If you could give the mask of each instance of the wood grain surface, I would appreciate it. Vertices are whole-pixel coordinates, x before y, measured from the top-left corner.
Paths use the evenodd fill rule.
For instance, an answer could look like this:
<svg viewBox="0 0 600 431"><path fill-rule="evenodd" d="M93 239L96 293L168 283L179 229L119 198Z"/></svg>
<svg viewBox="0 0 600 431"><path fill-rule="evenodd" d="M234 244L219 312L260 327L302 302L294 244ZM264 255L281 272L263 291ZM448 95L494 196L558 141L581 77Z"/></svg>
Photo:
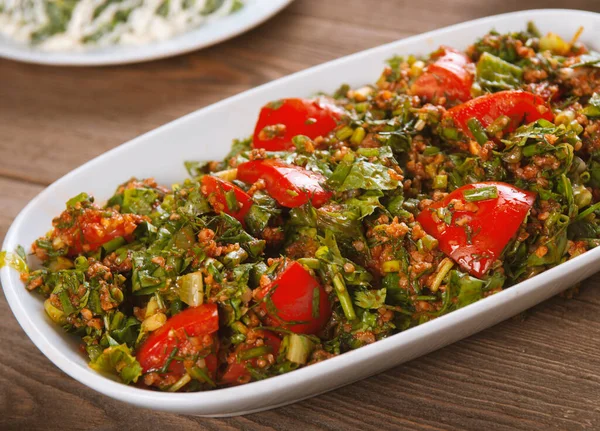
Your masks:
<svg viewBox="0 0 600 431"><path fill-rule="evenodd" d="M301 430L323 429L514 430L600 430L600 275L585 281L573 300L556 297L515 318L458 343L374 377L315 398L267 412L227 419L206 419L150 411L132 407L95 393L62 373L34 347L12 316L4 297L0 294L0 430L55 430L244 429L259 430L278 429ZM397 1L387 0L297 0L277 17L240 37L205 50L165 60L130 66L95 68L57 68L0 61L0 242L17 212L45 186L87 160L138 135L199 108L268 81L335 58L411 35L467 20L515 10L548 7L566 7L600 11L599 0L439 0Z"/></svg>

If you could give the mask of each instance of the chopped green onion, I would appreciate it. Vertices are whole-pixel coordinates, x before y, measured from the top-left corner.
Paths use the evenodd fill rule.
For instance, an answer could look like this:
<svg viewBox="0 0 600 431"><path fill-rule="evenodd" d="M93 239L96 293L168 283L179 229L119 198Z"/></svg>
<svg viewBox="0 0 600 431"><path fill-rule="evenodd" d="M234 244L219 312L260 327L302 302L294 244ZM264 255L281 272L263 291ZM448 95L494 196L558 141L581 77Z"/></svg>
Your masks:
<svg viewBox="0 0 600 431"><path fill-rule="evenodd" d="M499 132L505 129L510 123L510 118L504 115L499 117L491 124L485 129L488 134L494 135Z"/></svg>
<svg viewBox="0 0 600 431"><path fill-rule="evenodd" d="M485 131L483 127L477 118L473 117L467 121L467 125L469 129L475 138L476 141L481 145L485 143L489 140Z"/></svg>
<svg viewBox="0 0 600 431"><path fill-rule="evenodd" d="M366 134L365 129L361 127L357 127L359 128L355 129L350 139L350 141L354 144L359 145L363 140Z"/></svg>
<svg viewBox="0 0 600 431"><path fill-rule="evenodd" d="M197 366L192 366L188 371L189 375L196 380L202 381L208 384L212 387L216 387L216 385L213 380L209 377L205 370Z"/></svg>
<svg viewBox="0 0 600 431"><path fill-rule="evenodd" d="M295 147L297 152L302 153L306 153L307 151L307 144L312 143L311 139L304 135L297 135L292 138L292 143L293 143Z"/></svg>
<svg viewBox="0 0 600 431"><path fill-rule="evenodd" d="M357 154L367 157L377 157L381 154L378 148L358 148L356 151Z"/></svg>
<svg viewBox="0 0 600 431"><path fill-rule="evenodd" d="M311 269L320 269L321 265L319 260L315 258L301 258L297 260L299 261L298 262L307 267Z"/></svg>
<svg viewBox="0 0 600 431"><path fill-rule="evenodd" d="M440 148L433 146L427 146L423 151L423 155L426 156L430 156L438 154L441 152Z"/></svg>
<svg viewBox="0 0 600 431"><path fill-rule="evenodd" d="M239 353L239 360L246 360L256 358L267 354L272 352L272 347L267 345L262 345L245 350Z"/></svg>
<svg viewBox="0 0 600 431"><path fill-rule="evenodd" d="M575 219L576 221L584 219L591 214L592 214L599 209L600 209L600 202L599 202L592 205L583 211L579 213Z"/></svg>
<svg viewBox="0 0 600 431"><path fill-rule="evenodd" d="M444 258L440 263L438 267L439 268L434 279L431 284L430 289L432 292L436 292L444 279L448 273L452 268L454 266L454 262L448 258Z"/></svg>
<svg viewBox="0 0 600 431"><path fill-rule="evenodd" d="M496 186L486 186L484 187L476 188L463 191L463 196L467 202L474 202L498 198L498 191Z"/></svg>
<svg viewBox="0 0 600 431"><path fill-rule="evenodd" d="M286 359L292 362L302 365L306 363L311 352L314 346L313 342L306 336L293 333L286 336L288 347L286 354Z"/></svg>
<svg viewBox="0 0 600 431"><path fill-rule="evenodd" d="M176 382L167 389L168 392L175 392L179 390L186 385L191 381L191 376L187 373L186 373Z"/></svg>
<svg viewBox="0 0 600 431"><path fill-rule="evenodd" d="M438 248L437 247L439 243L437 239L430 235L426 234L423 238L421 238L423 246L428 250L430 251L436 248Z"/></svg>
<svg viewBox="0 0 600 431"><path fill-rule="evenodd" d="M363 102L359 103L356 103L354 106L355 111L358 113L362 113L366 112L369 106L369 103L367 102Z"/></svg>
<svg viewBox="0 0 600 431"><path fill-rule="evenodd" d="M565 214L560 214L556 222L559 227L564 227L569 225L571 220L569 216Z"/></svg>
<svg viewBox="0 0 600 431"><path fill-rule="evenodd" d="M592 201L592 194L585 186L581 185L574 185L573 188L573 193L574 201L578 208L582 208L589 205Z"/></svg>
<svg viewBox="0 0 600 431"><path fill-rule="evenodd" d="M345 315L348 320L351 321L356 319L356 314L353 305L352 300L348 292L342 275L338 273L334 276L333 280L333 284L337 295Z"/></svg>
<svg viewBox="0 0 600 431"><path fill-rule="evenodd" d="M204 293L203 286L203 274L199 271L197 272L191 273L181 276L178 281L178 294L181 301L192 307L201 305L203 302Z"/></svg>
<svg viewBox="0 0 600 431"><path fill-rule="evenodd" d="M52 304L49 298L44 301L44 308L47 314L51 319L51 320L60 325L66 324L66 317L64 312L56 307Z"/></svg>
<svg viewBox="0 0 600 431"><path fill-rule="evenodd" d="M178 347L174 347L172 351L170 353L162 368L157 372L162 373L166 373L168 370L171 363L174 359L179 349Z"/></svg>
<svg viewBox="0 0 600 431"><path fill-rule="evenodd" d="M229 169L217 172L213 174L211 174L219 178L230 182L236 179L237 177L237 168L233 168L235 169Z"/></svg>
<svg viewBox="0 0 600 431"><path fill-rule="evenodd" d="M521 85L523 70L521 67L517 66L487 52L483 52L476 66L477 77L477 81L482 89L494 91L516 89Z"/></svg>
<svg viewBox="0 0 600 431"><path fill-rule="evenodd" d="M447 188L448 180L448 176L444 174L439 174L434 177L433 184L433 188L435 189L444 190Z"/></svg>
<svg viewBox="0 0 600 431"><path fill-rule="evenodd" d="M60 301L63 311L66 315L69 315L75 312L75 308L73 306L69 297L68 292L65 288L59 293L57 295Z"/></svg>
<svg viewBox="0 0 600 431"><path fill-rule="evenodd" d="M583 172L582 172L579 177L580 181L584 183L588 183L589 182L591 178L591 174L587 171Z"/></svg>
<svg viewBox="0 0 600 431"><path fill-rule="evenodd" d="M156 330L165 324L167 320L166 314L159 312L145 318L142 323L141 326L142 331L146 333L148 332L152 332Z"/></svg>
<svg viewBox="0 0 600 431"><path fill-rule="evenodd" d="M419 295L421 296L416 296L416 298L415 299L419 301L436 301L438 298L436 296L430 295Z"/></svg>
<svg viewBox="0 0 600 431"><path fill-rule="evenodd" d="M241 334L247 334L249 328L240 321L235 321L231 326L232 329L237 332Z"/></svg>
<svg viewBox="0 0 600 431"><path fill-rule="evenodd" d="M456 128L448 127L444 127L442 130L442 136L448 140L458 140L459 136L458 131Z"/></svg>
<svg viewBox="0 0 600 431"><path fill-rule="evenodd" d="M541 34L539 30L533 21L528 21L527 26L527 32L534 36L535 37L541 37Z"/></svg>
<svg viewBox="0 0 600 431"><path fill-rule="evenodd" d="M318 288L314 288L313 290L312 305L312 317L316 319L320 316L320 289Z"/></svg>
<svg viewBox="0 0 600 431"><path fill-rule="evenodd" d="M383 272L387 273L394 272L399 272L401 267L401 262L398 260L390 260L392 261L387 261L382 264L382 268Z"/></svg>
<svg viewBox="0 0 600 431"><path fill-rule="evenodd" d="M536 144L532 144L526 146L522 148L522 155L526 157L531 157L534 155L541 153L543 150L541 147Z"/></svg>
<svg viewBox="0 0 600 431"><path fill-rule="evenodd" d="M126 240L121 235L120 237L116 237L102 245L102 249L107 255L116 250L125 244L126 244Z"/></svg>
<svg viewBox="0 0 600 431"><path fill-rule="evenodd" d="M564 124L565 126L571 123L575 118L575 112L569 108L558 113L555 118L554 122L557 126L558 125ZM584 112L585 114L585 109Z"/></svg>
<svg viewBox="0 0 600 431"><path fill-rule="evenodd" d="M343 127L337 130L335 134L336 138L340 141L344 141L348 139L353 135L354 131L351 127L347 126L343 126Z"/></svg>
<svg viewBox="0 0 600 431"><path fill-rule="evenodd" d="M239 210L240 208L239 204L236 197L234 190L230 190L225 193L225 195L226 203L229 211L235 212Z"/></svg>
<svg viewBox="0 0 600 431"><path fill-rule="evenodd" d="M248 259L248 252L242 248L232 251L226 254L223 258L223 262L227 268L233 268Z"/></svg>

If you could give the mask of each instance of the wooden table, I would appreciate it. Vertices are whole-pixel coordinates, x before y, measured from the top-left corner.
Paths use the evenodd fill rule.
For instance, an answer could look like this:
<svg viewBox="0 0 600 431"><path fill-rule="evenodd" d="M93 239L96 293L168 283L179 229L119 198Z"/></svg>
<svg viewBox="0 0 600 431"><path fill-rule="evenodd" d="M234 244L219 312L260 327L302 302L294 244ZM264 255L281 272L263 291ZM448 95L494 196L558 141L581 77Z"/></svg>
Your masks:
<svg viewBox="0 0 600 431"><path fill-rule="evenodd" d="M580 294L570 300L558 297L537 306L518 319L507 321L468 339L377 376L312 399L264 413L225 419L205 419L154 412L128 406L96 393L63 374L34 347L14 319L2 294L0 301L0 429L240 429L393 429L551 430L600 429L600 289L599 275L583 283ZM564 2L551 0L420 0L413 2L385 0L298 0L278 16L249 33L215 47L166 60L130 66L99 68L55 68L0 61L0 241L17 212L48 184L89 159L132 138L191 111L276 78L339 57L400 38L471 19L519 9L565 6ZM600 10L597 0L570 0L568 7Z"/></svg>

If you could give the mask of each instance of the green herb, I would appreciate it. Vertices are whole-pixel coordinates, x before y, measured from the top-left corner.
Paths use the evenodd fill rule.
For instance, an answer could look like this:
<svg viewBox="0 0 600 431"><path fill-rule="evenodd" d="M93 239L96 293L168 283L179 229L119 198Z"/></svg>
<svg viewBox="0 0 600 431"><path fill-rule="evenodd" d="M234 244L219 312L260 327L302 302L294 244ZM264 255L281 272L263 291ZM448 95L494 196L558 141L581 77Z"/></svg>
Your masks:
<svg viewBox="0 0 600 431"><path fill-rule="evenodd" d="M377 309L381 308L384 304L386 299L386 289L385 288L378 290L369 290L357 291L355 294L355 304L360 307L368 309Z"/></svg>
<svg viewBox="0 0 600 431"><path fill-rule="evenodd" d="M475 118L470 118L467 122L469 129L479 144L483 144L487 142L488 138L486 133L480 122Z"/></svg>
<svg viewBox="0 0 600 431"><path fill-rule="evenodd" d="M484 52L481 56L477 64L477 81L484 90L496 91L514 89L518 88L521 84L523 72L522 68L501 59L488 52Z"/></svg>
<svg viewBox="0 0 600 431"><path fill-rule="evenodd" d="M588 54L584 54L579 57L580 61L572 65L571 64L571 68L586 67L600 67L600 53L591 50Z"/></svg>
<svg viewBox="0 0 600 431"><path fill-rule="evenodd" d="M255 358L260 357L272 352L272 347L267 345L263 345L261 346L255 347L242 351L238 356L240 361L242 361Z"/></svg>
<svg viewBox="0 0 600 431"><path fill-rule="evenodd" d="M124 383L135 383L142 374L142 369L139 363L131 353L126 344L112 346L107 348L94 360L90 363L90 367L97 371L110 373L118 375Z"/></svg>
<svg viewBox="0 0 600 431"><path fill-rule="evenodd" d="M486 186L482 187L466 190L463 193L464 197L467 202L476 202L486 200L494 199L498 198L498 191L496 186Z"/></svg>
<svg viewBox="0 0 600 431"><path fill-rule="evenodd" d="M586 116L591 117L600 117L600 93L594 93L590 99L589 98L588 104L583 110L583 112Z"/></svg>
<svg viewBox="0 0 600 431"><path fill-rule="evenodd" d="M398 188L398 181L390 176L390 168L382 165L359 159L353 162L339 185L330 179L329 184L338 191L344 191L357 189L370 190L392 190ZM334 174L336 174L342 165L339 165Z"/></svg>

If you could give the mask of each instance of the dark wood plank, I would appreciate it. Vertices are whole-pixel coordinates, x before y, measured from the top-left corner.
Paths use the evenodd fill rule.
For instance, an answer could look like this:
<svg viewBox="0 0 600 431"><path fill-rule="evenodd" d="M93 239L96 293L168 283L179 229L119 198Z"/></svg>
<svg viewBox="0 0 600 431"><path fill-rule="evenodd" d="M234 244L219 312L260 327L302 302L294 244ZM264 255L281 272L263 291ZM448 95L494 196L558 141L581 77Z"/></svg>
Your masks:
<svg viewBox="0 0 600 431"><path fill-rule="evenodd" d="M100 395L67 377L47 360L26 337L9 310L4 295L0 295L0 411L0 429L64 429L178 429L235 430L299 429L538 430L561 430L600 429L600 290L600 275L586 281L576 299L554 298L517 317L472 337L387 372L324 395L271 411L236 418L206 419L149 411L128 406ZM0 209L0 242L17 212L47 184L87 160L127 140L189 112L278 77L345 55L410 35L470 19L520 9L566 6L561 0L533 0L489 2L471 0L433 1L298 0L275 19L232 41L199 52L145 64L104 68L55 68L0 61ZM600 10L596 0L571 0L567 7Z"/></svg>

